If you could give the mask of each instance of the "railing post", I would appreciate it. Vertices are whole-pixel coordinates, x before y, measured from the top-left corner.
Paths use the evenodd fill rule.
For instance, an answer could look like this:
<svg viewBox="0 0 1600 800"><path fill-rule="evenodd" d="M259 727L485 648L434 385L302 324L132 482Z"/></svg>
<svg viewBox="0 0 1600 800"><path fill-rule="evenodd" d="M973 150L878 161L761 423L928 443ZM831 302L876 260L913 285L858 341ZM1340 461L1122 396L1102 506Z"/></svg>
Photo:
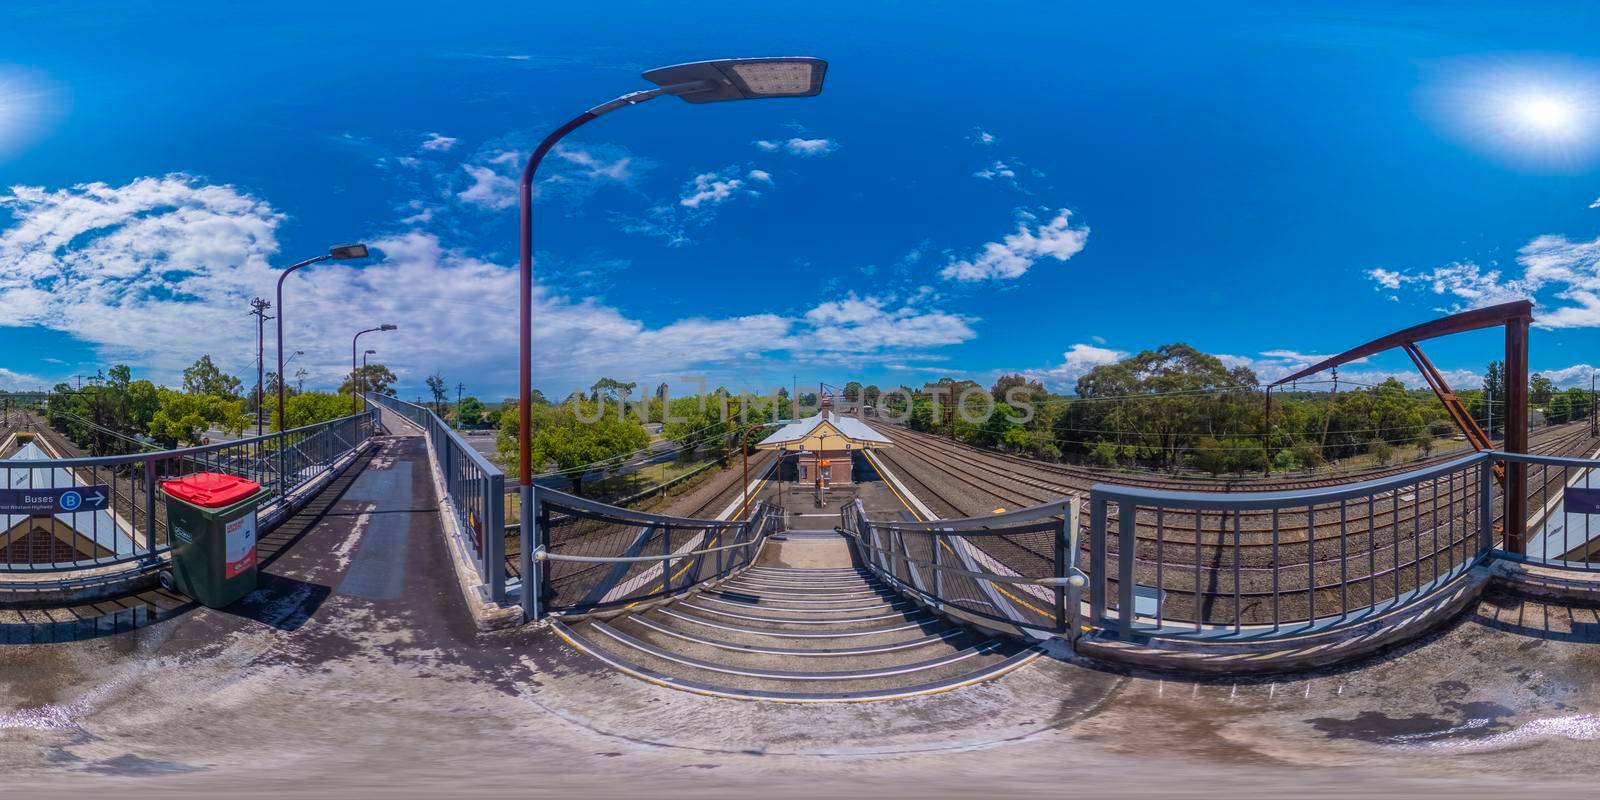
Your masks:
<svg viewBox="0 0 1600 800"><path fill-rule="evenodd" d="M1132 636L1135 608L1135 585L1134 578L1137 544L1136 535L1137 505L1129 500L1119 500L1119 565L1118 610L1119 632L1122 637L1128 638Z"/></svg>
<svg viewBox="0 0 1600 800"><path fill-rule="evenodd" d="M1092 624L1103 625L1106 619L1107 603L1106 593L1107 543L1107 498L1091 490L1091 556L1089 576Z"/></svg>
<svg viewBox="0 0 1600 800"><path fill-rule="evenodd" d="M519 485L521 551L519 560L522 574L522 604L525 621L537 621L543 614L541 593L542 584L538 570L539 564L534 555L540 541L536 520L536 506L539 501L534 487Z"/></svg>
<svg viewBox="0 0 1600 800"><path fill-rule="evenodd" d="M1494 453L1490 450L1480 465L1479 480L1479 504L1480 554L1490 552L1494 547L1494 532L1492 495L1494 483L1493 476L1493 467L1495 462Z"/></svg>
<svg viewBox="0 0 1600 800"><path fill-rule="evenodd" d="M145 498L145 512L147 529L145 562L153 564L157 557L157 533L156 516L157 474L155 458L146 458L144 466Z"/></svg>
<svg viewBox="0 0 1600 800"><path fill-rule="evenodd" d="M481 505L487 518L481 521L484 527L484 540L485 576L489 584L490 596L495 603L504 602L506 593L505 536L504 513L505 496L503 475L487 475L482 484L485 495Z"/></svg>
<svg viewBox="0 0 1600 800"><path fill-rule="evenodd" d="M1061 563L1060 576L1069 580L1064 592L1065 615L1062 622L1067 626L1066 634L1069 642L1075 642L1081 632L1079 620L1081 612L1082 588L1070 582L1077 572L1077 565L1079 556L1078 535L1082 501L1078 498L1073 498L1068 502L1067 512L1062 531L1062 536L1066 549Z"/></svg>
<svg viewBox="0 0 1600 800"><path fill-rule="evenodd" d="M1055 567L1053 577L1063 581L1071 575L1068 560L1070 530L1076 523L1074 512L1076 508L1076 500L1069 500L1063 507L1063 522L1058 530L1055 545ZM1054 588L1054 608L1057 633L1064 633L1068 630L1066 617L1067 607L1066 587L1059 583Z"/></svg>

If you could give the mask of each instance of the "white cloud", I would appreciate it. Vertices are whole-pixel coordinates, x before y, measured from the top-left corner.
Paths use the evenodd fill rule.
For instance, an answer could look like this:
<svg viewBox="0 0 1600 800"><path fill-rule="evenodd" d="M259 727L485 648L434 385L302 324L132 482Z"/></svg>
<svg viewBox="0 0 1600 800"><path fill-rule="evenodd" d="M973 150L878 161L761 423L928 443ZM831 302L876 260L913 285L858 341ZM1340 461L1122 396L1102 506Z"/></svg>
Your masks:
<svg viewBox="0 0 1600 800"><path fill-rule="evenodd" d="M783 150L794 156L808 157L826 155L837 149L838 145L834 140L824 138L804 139L796 137L781 141L771 140L758 140L753 143L757 148L769 152Z"/></svg>
<svg viewBox="0 0 1600 800"><path fill-rule="evenodd" d="M924 348L956 344L976 338L976 334L971 327L972 318L937 310L918 307L916 296L893 308L893 299L870 296L859 296L852 292L842 299L818 304L806 313L804 319L813 329L795 344L796 349L809 348L822 352L863 353L887 349Z"/></svg>
<svg viewBox="0 0 1600 800"><path fill-rule="evenodd" d="M503 176L490 167L467 164L461 167L473 180L472 185L456 194L457 198L465 203L493 210L502 210L517 204L517 183L508 177Z"/></svg>
<svg viewBox="0 0 1600 800"><path fill-rule="evenodd" d="M1367 276L1380 286L1384 288L1393 289L1398 289L1401 284L1401 274L1397 272L1379 268L1375 268L1366 272Z"/></svg>
<svg viewBox="0 0 1600 800"><path fill-rule="evenodd" d="M435 132L430 132L422 143L421 148L426 151L445 152L453 149L459 140L457 138L445 136Z"/></svg>
<svg viewBox="0 0 1600 800"><path fill-rule="evenodd" d="M992 165L973 173L974 177L991 180L995 178L1001 178L1014 179L1016 174L1013 168L1007 165L1004 161L996 160Z"/></svg>
<svg viewBox="0 0 1600 800"><path fill-rule="evenodd" d="M1071 211L1060 209L1051 221L1030 228L1031 215L1024 215L1016 232L1007 236L1000 242L987 242L978 256L966 260L952 261L940 272L944 278L967 282L995 279L1013 279L1025 274L1039 259L1047 257L1064 262L1083 250L1090 231L1087 226L1070 226Z"/></svg>
<svg viewBox="0 0 1600 800"><path fill-rule="evenodd" d="M1023 370L1022 374L1031 380L1038 381L1053 391L1070 392L1075 390L1077 379L1098 366L1114 363L1129 356L1126 352L1084 343L1078 343L1072 345L1063 355L1063 362L1056 367L1045 369Z"/></svg>
<svg viewBox="0 0 1600 800"><path fill-rule="evenodd" d="M978 143L985 145L990 145L994 144L998 141L997 137L988 131L979 130L973 135L973 140Z"/></svg>
<svg viewBox="0 0 1600 800"><path fill-rule="evenodd" d="M552 155L578 169L552 173L547 180L554 182L584 182L629 184L636 178L633 170L635 159L620 148L582 148L561 143L552 150ZM516 160L520 162L520 155L516 155Z"/></svg>
<svg viewBox="0 0 1600 800"><path fill-rule="evenodd" d="M1600 209L1600 197L1587 206L1591 209Z"/></svg>
<svg viewBox="0 0 1600 800"><path fill-rule="evenodd" d="M774 182L770 173L766 171L758 169L752 169L747 173L747 177L751 180L770 184Z"/></svg>
<svg viewBox="0 0 1600 800"><path fill-rule="evenodd" d="M709 172L696 175L686 184L679 201L680 205L687 208L697 209L703 206L717 205L731 198L737 193L756 194L747 190L740 192L745 183L742 179L719 172Z"/></svg>
<svg viewBox="0 0 1600 800"><path fill-rule="evenodd" d="M44 389L49 388L50 382L45 379L30 374L20 373L0 366L0 389L14 391Z"/></svg>
<svg viewBox="0 0 1600 800"><path fill-rule="evenodd" d="M191 176L174 175L115 186L91 184L60 190L18 186L0 200L11 221L0 233L0 307L6 308L5 324L57 330L92 346L105 362L126 361L160 382L175 383L182 368L206 352L239 375L251 370L256 337L244 314L251 296L273 297L279 257L276 231L284 217L265 202L229 185L208 185ZM287 344L308 353L299 360L310 372L311 385L335 386L346 370L352 320L393 321L401 327L371 342L382 358L411 387L436 369L487 397L507 394L515 383L516 318L517 270L446 247L429 233L414 231L373 241L374 260L327 263L294 273L285 282ZM799 359L843 363L867 358L916 357L921 351L972 339L971 319L931 308L925 293L903 301L853 296L818 304L801 317L761 313L718 318L698 317L648 325L595 298L565 296L540 283L534 287L535 375L548 392L588 384L600 373L654 382L680 377L689 369L731 374L778 352ZM34 378L0 371L0 385L12 380L27 386Z"/></svg>
<svg viewBox="0 0 1600 800"><path fill-rule="evenodd" d="M1574 241L1560 235L1542 235L1531 240L1519 250L1516 260L1522 271L1520 276L1508 276L1498 269L1485 269L1472 262L1458 262L1424 271L1369 270L1365 274L1381 291L1408 289L1412 292L1446 298L1450 302L1441 310L1453 312L1521 299L1530 299L1536 302L1535 325L1546 329L1600 327L1600 238L1588 241Z"/></svg>

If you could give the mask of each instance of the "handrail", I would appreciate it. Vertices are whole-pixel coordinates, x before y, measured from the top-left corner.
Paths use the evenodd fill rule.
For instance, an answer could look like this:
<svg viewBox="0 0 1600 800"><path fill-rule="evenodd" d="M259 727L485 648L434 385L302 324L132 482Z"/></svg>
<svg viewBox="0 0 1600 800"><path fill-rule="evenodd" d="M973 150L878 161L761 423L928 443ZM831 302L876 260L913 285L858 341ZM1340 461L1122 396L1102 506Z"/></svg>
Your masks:
<svg viewBox="0 0 1600 800"><path fill-rule="evenodd" d="M1203 510L1255 510L1322 505L1375 494L1410 485L1457 471L1505 454L1484 451L1475 453L1447 462L1400 474L1352 484L1313 488L1262 492L1203 492L1166 490L1098 483L1091 486L1091 495L1118 501L1128 501L1152 507Z"/></svg>
<svg viewBox="0 0 1600 800"><path fill-rule="evenodd" d="M748 547L755 543L755 539L722 546L662 555L628 557L582 556L550 552L544 547L537 548L533 554L533 559L541 561L561 561L585 563L630 563L656 561L668 561L716 552Z"/></svg>
<svg viewBox="0 0 1600 800"><path fill-rule="evenodd" d="M7 459L0 466L10 469L49 468L71 469L77 467L111 466L154 460L170 460L196 457L234 448L243 448L261 444L275 444L279 438L326 428L367 416L371 412L360 413L306 425L285 431L266 434L259 436L185 448L108 456L84 456L55 459Z"/></svg>
<svg viewBox="0 0 1600 800"><path fill-rule="evenodd" d="M605 515L610 518L643 525L670 525L676 527L718 529L739 527L743 523L743 519L714 520L655 514L611 505L541 486L540 493L542 497L571 508Z"/></svg>
<svg viewBox="0 0 1600 800"><path fill-rule="evenodd" d="M1071 586L1081 588L1087 585L1088 575L1075 567L1068 567L1074 573L1064 577L1060 576L1034 579L1023 576L1010 576L993 573L967 570L896 554L868 542L867 547L875 552L887 552L891 558L908 563L930 568L939 571L1014 585L1034 585L1048 587L1058 587Z"/></svg>

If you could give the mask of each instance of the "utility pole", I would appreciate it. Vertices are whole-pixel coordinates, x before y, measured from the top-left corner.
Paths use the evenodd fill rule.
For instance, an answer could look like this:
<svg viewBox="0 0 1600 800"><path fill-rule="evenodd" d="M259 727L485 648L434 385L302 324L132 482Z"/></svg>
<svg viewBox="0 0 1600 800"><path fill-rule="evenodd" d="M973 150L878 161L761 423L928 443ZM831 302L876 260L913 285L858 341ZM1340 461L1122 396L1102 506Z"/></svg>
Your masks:
<svg viewBox="0 0 1600 800"><path fill-rule="evenodd" d="M272 304L264 299L258 297L249 301L252 308L250 315L257 316L258 320L258 381L256 389L256 395L257 437L263 435L264 388L264 323L269 319L275 319L266 313ZM278 379L283 382L284 377L280 375Z"/></svg>
<svg viewBox="0 0 1600 800"><path fill-rule="evenodd" d="M462 394L464 390L464 383L458 381L457 392L457 400L456 407L457 427L461 428L460 419L460 413L462 398Z"/></svg>
<svg viewBox="0 0 1600 800"><path fill-rule="evenodd" d="M1600 436L1600 413L1597 413L1596 402L1596 389L1595 372L1591 369L1591 436Z"/></svg>

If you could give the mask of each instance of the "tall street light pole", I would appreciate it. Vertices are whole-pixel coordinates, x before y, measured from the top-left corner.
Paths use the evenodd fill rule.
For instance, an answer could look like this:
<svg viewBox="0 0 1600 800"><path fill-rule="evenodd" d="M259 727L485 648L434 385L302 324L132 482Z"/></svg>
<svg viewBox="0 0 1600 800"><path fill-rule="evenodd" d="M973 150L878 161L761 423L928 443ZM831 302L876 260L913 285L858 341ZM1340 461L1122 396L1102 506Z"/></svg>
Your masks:
<svg viewBox="0 0 1600 800"><path fill-rule="evenodd" d="M352 417L358 412L358 398L365 384L365 370L357 371L357 343L361 335L372 332L384 332L396 330L398 325L390 324L383 324L375 328L367 329L357 332L352 339L352 371L351 380L352 402Z"/></svg>
<svg viewBox="0 0 1600 800"><path fill-rule="evenodd" d="M695 104L723 101L814 96L821 92L828 63L820 59L805 57L784 57L713 60L662 67L642 74L659 88L629 93L588 110L557 128L540 143L527 161L519 184L520 258L519 404L518 449L520 516L525 552L531 555L535 512L533 503L531 454L532 342L533 244L532 207L534 178L541 161L560 140L579 127L607 113L669 94ZM524 591L524 610L537 617L537 575L527 575Z"/></svg>
<svg viewBox="0 0 1600 800"><path fill-rule="evenodd" d="M367 356L377 353L372 349L368 349L363 352L362 359L362 370L363 380L364 382L367 369Z"/></svg>
<svg viewBox="0 0 1600 800"><path fill-rule="evenodd" d="M284 280L295 271L326 260L348 260L368 257L367 245L358 243L334 246L325 254L296 263L282 271L277 282L277 349L276 356L279 379L278 388L278 477L280 497L286 497L287 487L286 458L283 435L286 426L285 383L283 379L284 353L283 335L284 315L283 290Z"/></svg>

